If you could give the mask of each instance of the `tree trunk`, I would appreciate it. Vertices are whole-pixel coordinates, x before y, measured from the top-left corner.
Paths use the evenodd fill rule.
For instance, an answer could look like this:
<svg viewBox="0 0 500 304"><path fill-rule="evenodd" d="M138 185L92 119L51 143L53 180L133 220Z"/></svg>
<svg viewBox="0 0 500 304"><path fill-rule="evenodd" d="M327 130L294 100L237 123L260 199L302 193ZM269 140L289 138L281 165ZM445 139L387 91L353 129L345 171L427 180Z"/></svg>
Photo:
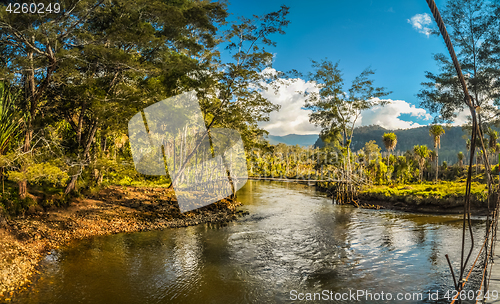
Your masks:
<svg viewBox="0 0 500 304"><path fill-rule="evenodd" d="M86 108L86 101L85 98L82 102L81 106L81 110L78 122L77 130L76 131L78 147L82 146L81 145L81 138L83 125L84 115Z"/></svg>
<svg viewBox="0 0 500 304"><path fill-rule="evenodd" d="M36 104L35 95L35 79L33 61L33 52L29 50L27 56L30 61L30 68L27 72L26 76L25 91L25 97L29 102L28 106L30 115L28 116L26 125L24 141L22 152L27 154L30 150L31 146L32 126L32 122L35 115ZM25 199L27 195L27 180L18 181L19 199ZM22 165L21 171L25 172L26 168L25 165Z"/></svg>
<svg viewBox="0 0 500 304"><path fill-rule="evenodd" d="M19 198L21 199L25 199L27 195L27 181L25 180L21 180L23 181L18 182L19 194Z"/></svg>
<svg viewBox="0 0 500 304"><path fill-rule="evenodd" d="M80 170L83 170L86 165L85 163L88 159L91 145L96 133L98 125L98 121L96 120L93 125L87 140L84 151L83 156L83 162L80 166ZM78 177L81 174L76 174L74 175L73 175L70 182L67 186L64 193L66 195L73 191L76 187L76 184Z"/></svg>
<svg viewBox="0 0 500 304"><path fill-rule="evenodd" d="M436 149L436 173L435 180L436 184L438 180L438 172L439 168L438 157L438 149Z"/></svg>
<svg viewBox="0 0 500 304"><path fill-rule="evenodd" d="M232 199L236 198L236 190L235 188L233 179L230 173L230 167L227 161L225 156L223 154L221 155L224 166L226 170L228 181L230 185L232 194L231 194L230 198Z"/></svg>
<svg viewBox="0 0 500 304"><path fill-rule="evenodd" d="M78 175L73 175L70 182L67 186L64 193L66 195L68 194L76 188L76 184L78 177Z"/></svg>

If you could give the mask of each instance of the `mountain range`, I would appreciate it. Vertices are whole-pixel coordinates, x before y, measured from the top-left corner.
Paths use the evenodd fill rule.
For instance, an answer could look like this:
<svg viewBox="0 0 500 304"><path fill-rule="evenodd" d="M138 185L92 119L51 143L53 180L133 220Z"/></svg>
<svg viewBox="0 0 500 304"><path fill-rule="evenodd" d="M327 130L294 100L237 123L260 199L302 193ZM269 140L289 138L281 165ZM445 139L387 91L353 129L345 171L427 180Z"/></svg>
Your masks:
<svg viewBox="0 0 500 304"><path fill-rule="evenodd" d="M269 142L270 144L275 145L279 143L282 143L293 146L297 145L305 147L314 145L319 138L319 136L315 134L311 135L288 134L288 135L283 136L269 135L265 137Z"/></svg>

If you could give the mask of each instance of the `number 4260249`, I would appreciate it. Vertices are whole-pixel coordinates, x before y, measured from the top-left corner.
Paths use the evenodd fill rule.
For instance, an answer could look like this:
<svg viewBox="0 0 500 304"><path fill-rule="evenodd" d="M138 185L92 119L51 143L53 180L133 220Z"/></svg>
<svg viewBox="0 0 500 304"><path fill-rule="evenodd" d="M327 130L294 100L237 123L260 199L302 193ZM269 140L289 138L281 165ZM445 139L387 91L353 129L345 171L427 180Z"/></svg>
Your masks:
<svg viewBox="0 0 500 304"><path fill-rule="evenodd" d="M21 14L35 14L54 13L58 13L62 10L59 3L48 3L47 5L43 3L11 3L7 6L6 11L10 13Z"/></svg>

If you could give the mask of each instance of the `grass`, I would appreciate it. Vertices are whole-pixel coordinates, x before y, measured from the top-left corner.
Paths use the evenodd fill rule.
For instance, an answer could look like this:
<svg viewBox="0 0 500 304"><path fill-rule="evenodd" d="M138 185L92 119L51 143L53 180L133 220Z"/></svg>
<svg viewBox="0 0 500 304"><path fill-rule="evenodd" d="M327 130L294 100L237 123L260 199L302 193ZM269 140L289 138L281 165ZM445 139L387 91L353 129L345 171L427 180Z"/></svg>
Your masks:
<svg viewBox="0 0 500 304"><path fill-rule="evenodd" d="M453 196L461 196L465 195L466 185L465 180L458 181L442 181L438 183L428 182L423 182L419 184L411 184L392 186L394 185L375 185L365 189L362 191L366 193L383 194L386 196L414 196L426 198L428 197L443 198ZM487 194L487 185L477 182L473 182L471 192L474 195L479 196L483 196Z"/></svg>

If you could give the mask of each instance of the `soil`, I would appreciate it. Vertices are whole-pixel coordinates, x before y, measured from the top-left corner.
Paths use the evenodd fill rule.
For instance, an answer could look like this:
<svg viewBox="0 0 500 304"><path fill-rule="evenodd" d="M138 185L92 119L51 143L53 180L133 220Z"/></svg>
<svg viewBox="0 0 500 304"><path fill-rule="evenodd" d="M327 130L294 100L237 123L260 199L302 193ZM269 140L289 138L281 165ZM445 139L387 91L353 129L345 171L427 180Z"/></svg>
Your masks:
<svg viewBox="0 0 500 304"><path fill-rule="evenodd" d="M199 209L183 213L179 209L173 191L165 188L143 188L110 186L92 197L74 199L68 207L49 211L45 211L41 208L30 208L25 216L13 219L5 219L0 216L0 302L9 302L16 292L27 288L33 278L38 272L39 263L42 257L72 240L87 238L99 235L119 233L126 233L189 226L209 222L226 222L231 221L244 214L236 209L241 203L231 200L224 199Z"/></svg>

